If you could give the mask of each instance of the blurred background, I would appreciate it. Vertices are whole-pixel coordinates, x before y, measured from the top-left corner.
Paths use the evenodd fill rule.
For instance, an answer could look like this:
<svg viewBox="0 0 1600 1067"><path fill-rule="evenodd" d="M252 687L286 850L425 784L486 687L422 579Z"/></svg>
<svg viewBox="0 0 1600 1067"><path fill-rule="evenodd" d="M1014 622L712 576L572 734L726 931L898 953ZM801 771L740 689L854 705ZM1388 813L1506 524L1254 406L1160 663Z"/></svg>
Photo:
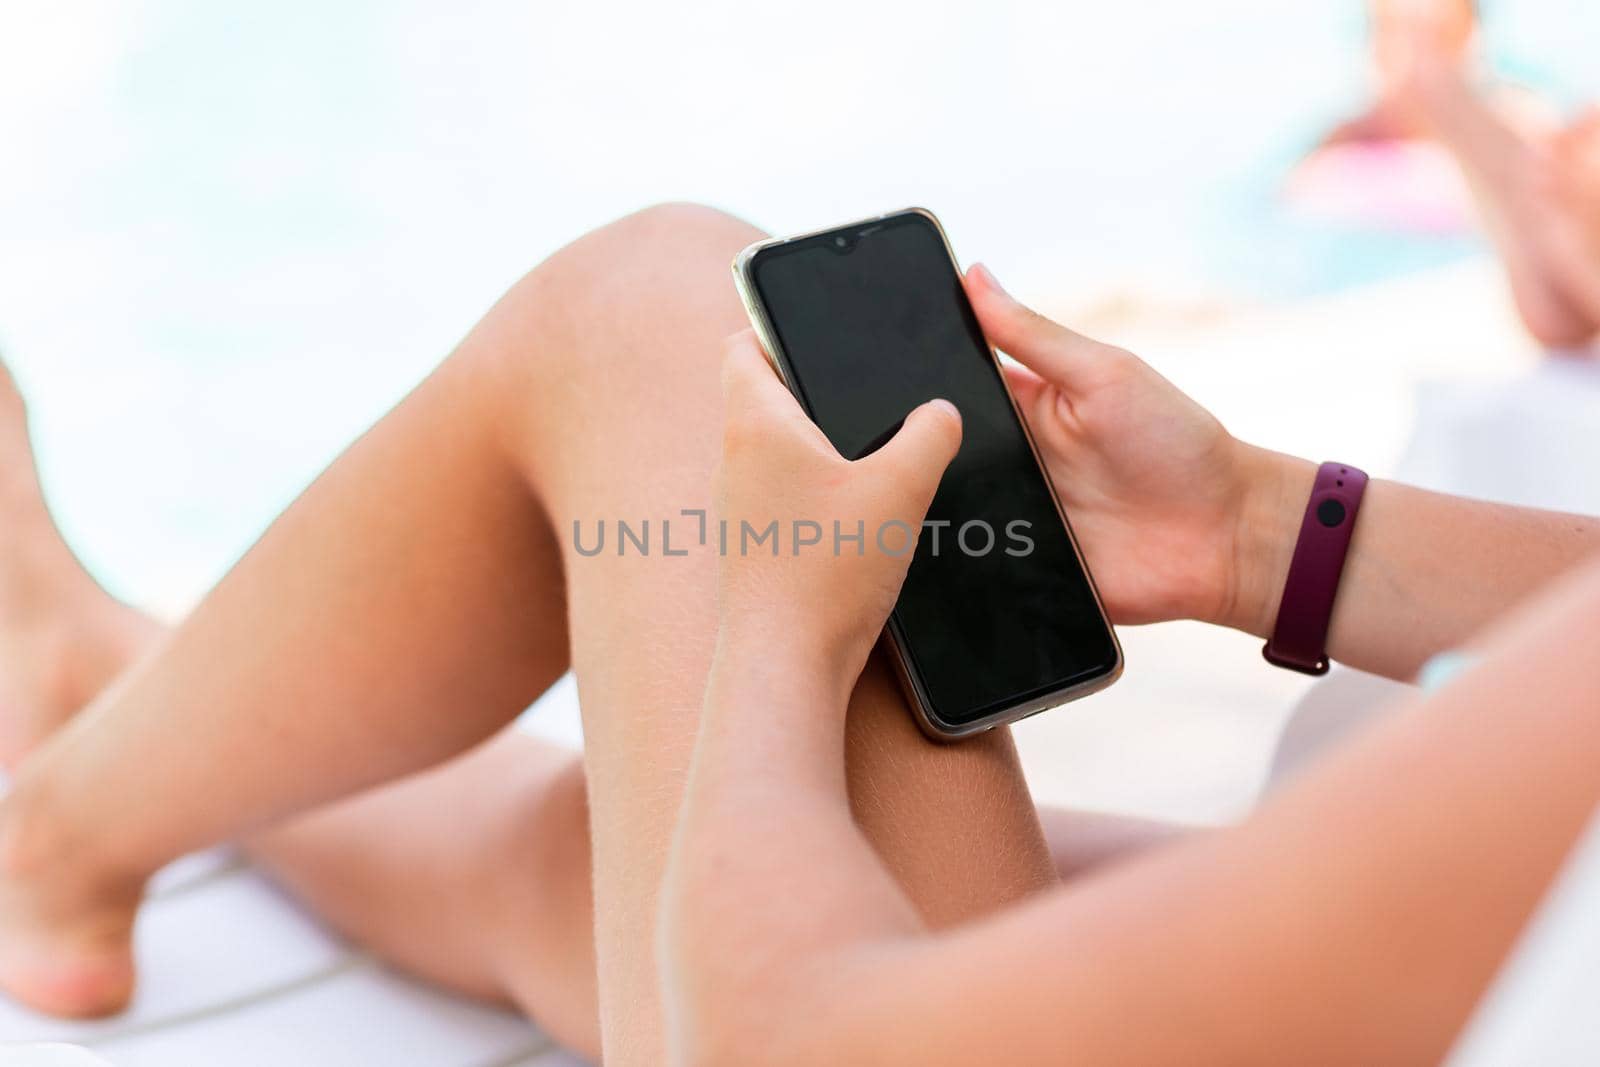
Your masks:
<svg viewBox="0 0 1600 1067"><path fill-rule="evenodd" d="M1364 10L1359 0L914 3L424 3L366 0L228 6L198 0L6 0L0 10L0 346L30 401L50 499L70 540L114 593L171 616L193 603L328 460L434 366L517 275L583 231L657 200L713 203L774 232L801 230L915 203L937 211L964 261L983 258L1015 292L1130 345L1261 444L1393 470L1408 439L1419 383L1453 369L1486 377L1513 372L1526 346L1485 344L1483 321L1514 338L1482 241L1470 225L1385 226L1305 209L1281 195L1295 162L1369 94ZM1299 679L1262 669L1252 641L1181 628L1129 639L1129 679L1082 709L1044 716L1022 732L1031 775L1050 798L1197 819L1222 817L1248 802ZM1589 0L1510 0L1485 6L1485 42L1493 68L1561 107L1600 95L1600 10ZM1343 406L1348 394L1293 395L1296 381L1361 370L1363 405ZM1456 314L1462 349L1445 345L1436 319Z"/></svg>

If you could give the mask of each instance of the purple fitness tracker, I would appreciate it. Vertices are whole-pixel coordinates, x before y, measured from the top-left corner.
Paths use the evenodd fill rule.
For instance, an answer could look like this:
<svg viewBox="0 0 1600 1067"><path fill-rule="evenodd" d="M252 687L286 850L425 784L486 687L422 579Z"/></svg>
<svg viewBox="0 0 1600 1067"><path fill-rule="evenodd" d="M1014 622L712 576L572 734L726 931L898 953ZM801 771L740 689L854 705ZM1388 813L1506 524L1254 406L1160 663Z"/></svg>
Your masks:
<svg viewBox="0 0 1600 1067"><path fill-rule="evenodd" d="M1273 632L1262 653L1271 664L1313 675L1325 674L1330 667L1325 648L1328 629L1352 532L1368 478L1364 472L1347 465L1325 462L1318 470L1291 561Z"/></svg>

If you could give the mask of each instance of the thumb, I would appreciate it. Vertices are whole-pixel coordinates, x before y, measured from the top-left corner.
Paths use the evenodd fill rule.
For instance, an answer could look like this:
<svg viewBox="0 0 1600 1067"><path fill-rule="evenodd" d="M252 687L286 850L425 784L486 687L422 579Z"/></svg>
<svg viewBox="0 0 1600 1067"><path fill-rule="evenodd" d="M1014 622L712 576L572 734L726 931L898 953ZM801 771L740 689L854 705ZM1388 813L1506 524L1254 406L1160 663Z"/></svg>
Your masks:
<svg viewBox="0 0 1600 1067"><path fill-rule="evenodd" d="M989 270L978 263L967 272L966 289L983 331L991 343L1056 386L1070 393L1088 389L1093 369L1111 349L1066 328L1019 302L1003 289Z"/></svg>
<svg viewBox="0 0 1600 1067"><path fill-rule="evenodd" d="M884 471L891 484L908 495L916 507L925 511L930 503L946 469L959 450L962 437L961 415L953 403L942 399L935 399L920 405L907 416L898 432L881 448L860 462Z"/></svg>

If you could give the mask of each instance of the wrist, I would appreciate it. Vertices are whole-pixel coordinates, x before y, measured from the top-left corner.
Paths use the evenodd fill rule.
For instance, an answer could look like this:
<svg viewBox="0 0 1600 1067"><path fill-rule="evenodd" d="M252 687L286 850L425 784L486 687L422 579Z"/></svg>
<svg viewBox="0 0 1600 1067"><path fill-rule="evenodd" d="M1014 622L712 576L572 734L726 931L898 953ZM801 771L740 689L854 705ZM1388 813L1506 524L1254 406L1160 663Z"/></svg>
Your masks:
<svg viewBox="0 0 1600 1067"><path fill-rule="evenodd" d="M852 656L853 642L838 641L802 619L776 612L725 611L721 618L712 672L723 682L739 688L767 687L801 695L812 701L844 706L865 662L867 651Z"/></svg>
<svg viewBox="0 0 1600 1067"><path fill-rule="evenodd" d="M1232 566L1221 602L1224 610L1212 622L1265 638L1272 632L1299 531L1316 475L1316 465L1303 459L1243 444L1239 467L1242 480L1240 503L1234 520L1231 552Z"/></svg>

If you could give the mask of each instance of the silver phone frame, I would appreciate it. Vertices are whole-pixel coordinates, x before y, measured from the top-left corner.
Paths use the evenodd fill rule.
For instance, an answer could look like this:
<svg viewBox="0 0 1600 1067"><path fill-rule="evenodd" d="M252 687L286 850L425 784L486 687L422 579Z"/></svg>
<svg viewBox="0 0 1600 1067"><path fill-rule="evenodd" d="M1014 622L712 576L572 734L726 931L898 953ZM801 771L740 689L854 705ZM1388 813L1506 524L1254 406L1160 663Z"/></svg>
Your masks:
<svg viewBox="0 0 1600 1067"><path fill-rule="evenodd" d="M1115 656L1111 669L1106 673L1001 709L966 724L950 724L938 719L905 650L905 639L893 613L886 627L890 657L920 729L936 741L956 741L1019 720L1107 688L1120 678L1125 663L1120 641L1105 612L1104 605L1028 423L1009 388L996 350L985 340L989 354L1047 488L1080 567L1087 578L1091 595L1111 640ZM942 224L932 212L922 207L910 207L800 234L757 241L739 252L732 265L735 284L747 315L773 369L788 389L800 399L791 379L788 357L782 350L765 307L758 295L751 270L755 256L766 250L801 241L810 240L844 230L856 230L912 213L924 217L938 234L958 278L964 275Z"/></svg>

